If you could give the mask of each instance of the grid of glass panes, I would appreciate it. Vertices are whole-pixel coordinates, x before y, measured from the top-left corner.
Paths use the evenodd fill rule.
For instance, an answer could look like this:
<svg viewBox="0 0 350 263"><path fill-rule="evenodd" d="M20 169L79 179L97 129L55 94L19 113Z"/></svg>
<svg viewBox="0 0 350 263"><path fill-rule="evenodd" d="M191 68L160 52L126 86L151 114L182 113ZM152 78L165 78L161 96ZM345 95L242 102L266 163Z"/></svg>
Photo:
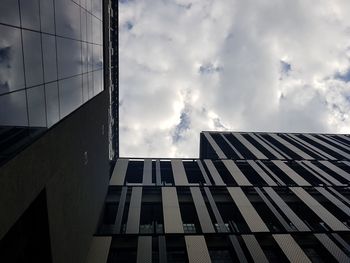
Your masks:
<svg viewBox="0 0 350 263"><path fill-rule="evenodd" d="M0 7L0 126L49 127L53 125L103 90L102 4L102 0L0 0Z"/></svg>

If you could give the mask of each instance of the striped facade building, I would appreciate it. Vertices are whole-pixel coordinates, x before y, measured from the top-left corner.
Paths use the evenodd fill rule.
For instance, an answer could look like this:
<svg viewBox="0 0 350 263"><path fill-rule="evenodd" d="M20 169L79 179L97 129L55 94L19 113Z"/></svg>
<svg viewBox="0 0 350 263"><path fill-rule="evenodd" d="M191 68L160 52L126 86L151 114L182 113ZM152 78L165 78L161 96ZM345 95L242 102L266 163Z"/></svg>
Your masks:
<svg viewBox="0 0 350 263"><path fill-rule="evenodd" d="M118 159L110 180L110 184L98 230L94 240L100 252L100 262L292 262L350 262L350 135L318 134L251 133L231 132L201 132L200 137L200 159L134 159L122 158Z"/></svg>

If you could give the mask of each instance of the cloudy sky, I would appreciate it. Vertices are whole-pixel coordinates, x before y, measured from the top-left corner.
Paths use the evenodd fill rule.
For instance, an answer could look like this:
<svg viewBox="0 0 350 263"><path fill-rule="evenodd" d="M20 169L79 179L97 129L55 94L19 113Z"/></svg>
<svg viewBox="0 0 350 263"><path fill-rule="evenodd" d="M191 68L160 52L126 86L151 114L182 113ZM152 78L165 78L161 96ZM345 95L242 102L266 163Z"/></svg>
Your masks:
<svg viewBox="0 0 350 263"><path fill-rule="evenodd" d="M120 105L120 156L153 157L197 157L199 152L199 132L205 130L309 132L350 133L350 0L202 0L151 0L119 0Z"/></svg>

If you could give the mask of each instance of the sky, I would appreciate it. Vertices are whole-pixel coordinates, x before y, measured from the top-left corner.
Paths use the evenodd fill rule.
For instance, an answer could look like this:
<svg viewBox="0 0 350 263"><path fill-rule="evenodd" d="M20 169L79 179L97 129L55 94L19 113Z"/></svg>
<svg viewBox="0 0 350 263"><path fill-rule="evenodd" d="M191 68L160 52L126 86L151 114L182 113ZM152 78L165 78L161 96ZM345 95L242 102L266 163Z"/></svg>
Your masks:
<svg viewBox="0 0 350 263"><path fill-rule="evenodd" d="M120 157L199 157L199 133L204 130L282 132L350 133L350 0L197 0L191 1L177 0L119 0L119 45Z"/></svg>

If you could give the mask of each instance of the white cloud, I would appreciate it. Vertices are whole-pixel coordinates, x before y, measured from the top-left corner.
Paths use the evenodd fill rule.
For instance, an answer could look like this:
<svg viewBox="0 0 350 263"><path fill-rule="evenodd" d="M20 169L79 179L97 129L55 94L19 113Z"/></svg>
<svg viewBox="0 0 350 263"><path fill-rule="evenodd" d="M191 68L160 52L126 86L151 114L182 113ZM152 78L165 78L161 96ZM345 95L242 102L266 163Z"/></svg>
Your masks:
<svg viewBox="0 0 350 263"><path fill-rule="evenodd" d="M245 1L222 0L178 1L125 1L119 4L120 78L120 156L165 157L198 157L200 131L222 129L244 131L323 132L350 133L350 19L346 11L350 9L350 2L346 0L316 1L249 0ZM286 73L286 64L291 66Z"/></svg>

